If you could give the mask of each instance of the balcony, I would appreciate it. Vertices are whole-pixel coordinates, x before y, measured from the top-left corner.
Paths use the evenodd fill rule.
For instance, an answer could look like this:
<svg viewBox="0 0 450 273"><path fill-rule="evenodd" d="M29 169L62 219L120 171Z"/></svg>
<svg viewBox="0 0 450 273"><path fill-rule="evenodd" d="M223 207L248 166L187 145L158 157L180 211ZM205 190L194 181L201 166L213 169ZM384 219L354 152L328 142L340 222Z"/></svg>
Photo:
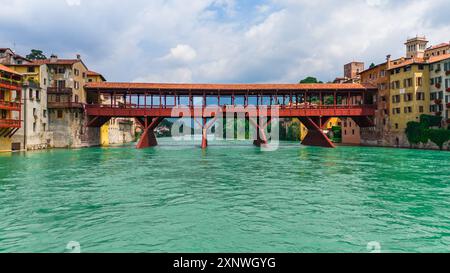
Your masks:
<svg viewBox="0 0 450 273"><path fill-rule="evenodd" d="M21 82L16 80L0 77L0 84L5 85L17 87L20 87L21 86Z"/></svg>
<svg viewBox="0 0 450 273"><path fill-rule="evenodd" d="M50 109L83 109L83 105L82 103L72 102L50 102L50 100L47 104L47 107Z"/></svg>
<svg viewBox="0 0 450 273"><path fill-rule="evenodd" d="M21 128L21 122L20 120L4 119L0 119L0 128Z"/></svg>
<svg viewBox="0 0 450 273"><path fill-rule="evenodd" d="M21 103L16 102L0 101L0 109L14 111L20 111L21 109Z"/></svg>
<svg viewBox="0 0 450 273"><path fill-rule="evenodd" d="M72 95L73 91L72 88L66 88L52 87L48 87L47 89L47 93L50 94L57 94L68 95Z"/></svg>

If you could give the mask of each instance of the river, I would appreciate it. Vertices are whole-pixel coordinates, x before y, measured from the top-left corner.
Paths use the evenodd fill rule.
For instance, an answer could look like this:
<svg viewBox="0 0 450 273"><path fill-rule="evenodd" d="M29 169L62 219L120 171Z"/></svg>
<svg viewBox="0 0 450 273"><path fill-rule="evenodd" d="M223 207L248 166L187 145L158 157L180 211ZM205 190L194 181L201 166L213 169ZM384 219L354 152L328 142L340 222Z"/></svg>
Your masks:
<svg viewBox="0 0 450 273"><path fill-rule="evenodd" d="M381 247L381 252L450 252L450 156L449 152L363 147L341 147L330 149L301 146L297 143L283 142L276 152L263 152L247 142L211 142L207 150L203 151L194 143L176 143L169 139L160 139L160 146L139 151L132 146L70 150L57 150L12 154L0 154L0 252L66 252L67 243L73 241L80 243L82 252L368 252L367 245L372 242Z"/></svg>

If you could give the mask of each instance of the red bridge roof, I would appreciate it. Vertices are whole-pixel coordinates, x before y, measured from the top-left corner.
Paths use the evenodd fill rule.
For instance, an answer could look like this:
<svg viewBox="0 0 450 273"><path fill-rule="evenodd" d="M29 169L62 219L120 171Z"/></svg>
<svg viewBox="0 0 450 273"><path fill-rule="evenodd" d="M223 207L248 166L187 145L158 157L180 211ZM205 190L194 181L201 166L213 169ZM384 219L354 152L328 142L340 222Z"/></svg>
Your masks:
<svg viewBox="0 0 450 273"><path fill-rule="evenodd" d="M360 84L336 84L332 83L322 84L184 84L162 83L124 83L102 82L92 82L86 84L84 88L91 89L105 89L128 90L207 90L360 90L371 89L375 90L377 89L374 85Z"/></svg>

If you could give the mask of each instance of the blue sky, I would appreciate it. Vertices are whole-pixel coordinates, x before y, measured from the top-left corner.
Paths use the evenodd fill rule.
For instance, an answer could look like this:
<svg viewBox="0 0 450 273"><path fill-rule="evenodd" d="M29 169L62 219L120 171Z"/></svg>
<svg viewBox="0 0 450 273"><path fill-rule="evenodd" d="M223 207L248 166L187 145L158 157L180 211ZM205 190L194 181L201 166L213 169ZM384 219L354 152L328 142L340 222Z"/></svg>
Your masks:
<svg viewBox="0 0 450 273"><path fill-rule="evenodd" d="M127 1L107 0L0 0L0 47L14 47L18 53L25 55L33 48L42 49L48 55L54 53L63 58L72 58L79 52L90 69L103 73L109 81L182 82L262 83L267 82L295 82L309 75L316 76L325 82L343 74L342 64L355 60L364 61L368 64L382 62L387 54L397 57L404 55L404 42L406 38L417 35L426 35L432 44L450 41L450 0L344 0L340 1L326 0L241 0L131 0Z"/></svg>

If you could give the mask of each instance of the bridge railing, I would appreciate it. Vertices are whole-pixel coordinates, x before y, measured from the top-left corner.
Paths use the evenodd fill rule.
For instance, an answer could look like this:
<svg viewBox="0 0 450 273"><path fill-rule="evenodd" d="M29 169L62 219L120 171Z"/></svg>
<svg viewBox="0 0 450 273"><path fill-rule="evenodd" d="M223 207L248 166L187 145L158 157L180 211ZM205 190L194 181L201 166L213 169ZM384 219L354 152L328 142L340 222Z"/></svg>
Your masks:
<svg viewBox="0 0 450 273"><path fill-rule="evenodd" d="M91 108L125 109L169 109L177 107L200 108L214 107L218 107L224 109L228 107L245 107L249 105L186 105L148 105L126 104L121 105L99 104L87 104L86 108ZM331 105L309 104L296 104L292 105L250 105L256 107L264 107L268 108L273 107L277 107L281 109L359 109L364 108L371 109L375 109L378 107L373 104L362 104L342 105L344 104L336 105Z"/></svg>

